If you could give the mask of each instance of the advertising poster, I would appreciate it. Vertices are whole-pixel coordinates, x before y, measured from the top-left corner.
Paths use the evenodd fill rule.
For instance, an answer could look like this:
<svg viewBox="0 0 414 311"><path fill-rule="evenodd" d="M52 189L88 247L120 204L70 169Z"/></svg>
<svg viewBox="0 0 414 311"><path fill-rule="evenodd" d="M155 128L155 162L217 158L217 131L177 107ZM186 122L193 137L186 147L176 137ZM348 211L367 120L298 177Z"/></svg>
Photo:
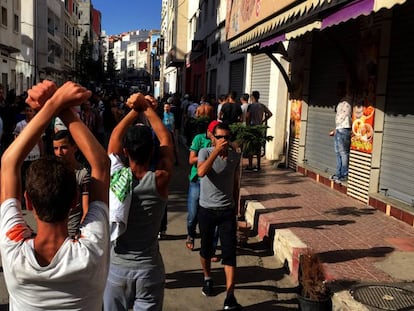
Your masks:
<svg viewBox="0 0 414 311"><path fill-rule="evenodd" d="M352 128L351 149L356 150L367 153L372 153L372 147L374 132L374 117L375 109L373 105L366 103L365 99L353 107L353 112L352 121L353 119Z"/></svg>
<svg viewBox="0 0 414 311"><path fill-rule="evenodd" d="M302 100L291 100L290 122L290 132L291 130L290 136L296 138L300 138L301 118L302 104Z"/></svg>
<svg viewBox="0 0 414 311"><path fill-rule="evenodd" d="M372 153L374 133L374 118L376 102L375 93L376 95L376 87L378 60L379 40L380 35L379 31L375 29L371 29L371 30L363 32L360 39L360 46L358 54L357 68L358 80L362 90L353 106L352 125L351 149L367 153Z"/></svg>

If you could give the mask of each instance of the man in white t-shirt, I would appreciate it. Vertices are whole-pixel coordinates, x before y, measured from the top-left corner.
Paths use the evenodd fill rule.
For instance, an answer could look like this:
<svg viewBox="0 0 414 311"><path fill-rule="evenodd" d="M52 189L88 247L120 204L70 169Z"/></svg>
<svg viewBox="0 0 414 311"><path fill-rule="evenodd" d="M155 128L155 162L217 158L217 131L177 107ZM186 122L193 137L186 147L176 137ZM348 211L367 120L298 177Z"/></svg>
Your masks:
<svg viewBox="0 0 414 311"><path fill-rule="evenodd" d="M108 270L109 258L109 226L108 217L109 161L104 150L91 133L70 108L83 102L91 95L90 91L72 82L68 82L58 89L53 82L45 80L29 90L27 102L31 107L39 111L5 152L2 158L1 181L0 234L0 246L3 271L10 298L10 310L93 310L100 311L102 307L102 297ZM42 158L33 162L29 168L27 174L25 197L28 209L33 211L37 226L37 234L35 235L22 216L20 199L22 195L20 171L23 161L52 120L57 114L63 120L71 133L78 147L85 156L91 167L90 204L88 213L80 229L81 233L79 238L69 238L67 226L69 210L77 201L77 188L74 170L65 162L56 158Z"/></svg>

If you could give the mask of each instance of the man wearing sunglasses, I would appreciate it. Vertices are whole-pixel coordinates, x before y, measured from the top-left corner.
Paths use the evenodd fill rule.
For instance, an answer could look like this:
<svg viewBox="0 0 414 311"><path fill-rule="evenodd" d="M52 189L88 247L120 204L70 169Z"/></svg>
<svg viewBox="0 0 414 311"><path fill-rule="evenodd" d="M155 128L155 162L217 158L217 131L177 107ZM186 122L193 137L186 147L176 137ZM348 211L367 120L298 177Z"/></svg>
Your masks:
<svg viewBox="0 0 414 311"><path fill-rule="evenodd" d="M236 248L237 244L236 235L236 213L239 202L239 182L240 154L236 152L231 148L230 139L231 135L229 125L220 122L214 129L212 137L212 147L204 148L199 151L197 168L200 179L200 208L198 213L198 217L201 240L200 259L204 276L204 285L202 291L203 295L208 296L214 296L213 283L210 275L211 269L211 262L210 260L214 253L214 233L217 225L219 228L220 241L222 249L222 265L223 263L226 279L226 298L224 304L224 310L240 310L241 308L234 295L234 284L236 265Z"/></svg>

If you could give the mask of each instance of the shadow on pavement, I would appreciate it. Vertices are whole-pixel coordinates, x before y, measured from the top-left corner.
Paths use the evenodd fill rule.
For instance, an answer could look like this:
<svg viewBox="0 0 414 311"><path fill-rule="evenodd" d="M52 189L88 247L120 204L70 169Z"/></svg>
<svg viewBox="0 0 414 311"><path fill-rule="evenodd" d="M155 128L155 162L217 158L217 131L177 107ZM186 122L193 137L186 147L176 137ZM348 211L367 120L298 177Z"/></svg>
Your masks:
<svg viewBox="0 0 414 311"><path fill-rule="evenodd" d="M388 254L394 251L395 249L391 247L372 247L374 248L362 249L350 249L336 250L319 253L321 260L326 263L335 263L348 261L360 258L373 257L384 257Z"/></svg>
<svg viewBox="0 0 414 311"><path fill-rule="evenodd" d="M375 213L376 210L373 208L367 208L359 209L351 206L349 207L344 207L333 209L325 212L323 213L328 214L340 216L352 216L359 217L367 215L371 215Z"/></svg>

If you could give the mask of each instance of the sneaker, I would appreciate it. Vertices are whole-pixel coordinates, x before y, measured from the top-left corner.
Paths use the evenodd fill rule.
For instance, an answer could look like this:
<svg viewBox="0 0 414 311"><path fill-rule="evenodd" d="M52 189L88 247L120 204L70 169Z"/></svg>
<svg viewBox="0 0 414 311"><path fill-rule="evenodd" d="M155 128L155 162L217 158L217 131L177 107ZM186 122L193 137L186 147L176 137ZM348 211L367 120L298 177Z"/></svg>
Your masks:
<svg viewBox="0 0 414 311"><path fill-rule="evenodd" d="M343 182L347 182L347 176L343 176L345 177L341 177L333 181L336 183L339 184Z"/></svg>
<svg viewBox="0 0 414 311"><path fill-rule="evenodd" d="M165 239L166 237L166 231L160 231L158 235L158 239L161 240Z"/></svg>
<svg viewBox="0 0 414 311"><path fill-rule="evenodd" d="M242 307L237 301L234 295L230 295L228 296L227 296L224 302L224 310L241 310L242 308Z"/></svg>
<svg viewBox="0 0 414 311"><path fill-rule="evenodd" d="M253 171L253 168L251 167L245 167L244 170L248 172Z"/></svg>
<svg viewBox="0 0 414 311"><path fill-rule="evenodd" d="M204 283L202 290L202 294L205 296L210 297L208 296L213 296L213 283L212 279L207 279L209 280L205 280Z"/></svg>
<svg viewBox="0 0 414 311"><path fill-rule="evenodd" d="M339 180L339 177L336 175L331 175L329 178L329 180L333 180L334 181Z"/></svg>
<svg viewBox="0 0 414 311"><path fill-rule="evenodd" d="M255 167L254 169L253 167L253 172L258 172L262 169L259 167Z"/></svg>

